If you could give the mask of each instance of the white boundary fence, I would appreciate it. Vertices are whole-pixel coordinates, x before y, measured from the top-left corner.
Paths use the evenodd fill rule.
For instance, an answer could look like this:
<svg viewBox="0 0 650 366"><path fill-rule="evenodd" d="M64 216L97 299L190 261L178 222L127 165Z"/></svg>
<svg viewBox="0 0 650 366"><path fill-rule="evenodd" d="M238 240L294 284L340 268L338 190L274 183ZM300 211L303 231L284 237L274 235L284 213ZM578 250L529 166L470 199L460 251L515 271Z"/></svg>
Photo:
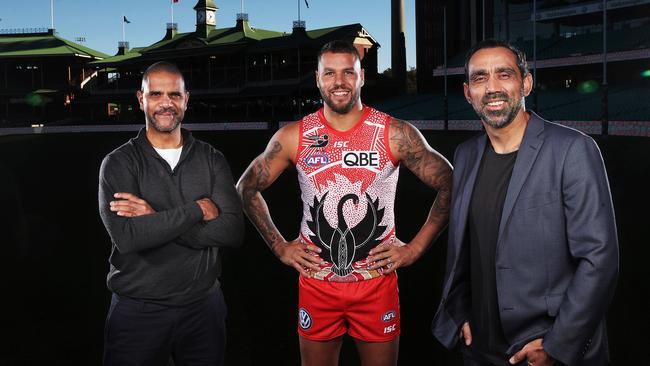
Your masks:
<svg viewBox="0 0 650 366"><path fill-rule="evenodd" d="M91 133L137 131L142 128L144 124L127 124L123 125L87 125L65 126L50 126L18 127L0 128L0 136L13 135L46 134L71 133ZM182 124L185 128L195 131L234 131L267 130L274 127L275 123L265 122L228 122L224 123L192 123ZM609 135L622 136L635 136L650 137L650 121L609 121ZM596 135L601 134L601 121L554 121L560 124L577 129L585 133ZM464 130L477 131L482 128L479 120L448 120L448 131L460 131ZM444 131L444 120L411 120L410 123L421 130ZM278 123L280 128L291 122L285 121Z"/></svg>

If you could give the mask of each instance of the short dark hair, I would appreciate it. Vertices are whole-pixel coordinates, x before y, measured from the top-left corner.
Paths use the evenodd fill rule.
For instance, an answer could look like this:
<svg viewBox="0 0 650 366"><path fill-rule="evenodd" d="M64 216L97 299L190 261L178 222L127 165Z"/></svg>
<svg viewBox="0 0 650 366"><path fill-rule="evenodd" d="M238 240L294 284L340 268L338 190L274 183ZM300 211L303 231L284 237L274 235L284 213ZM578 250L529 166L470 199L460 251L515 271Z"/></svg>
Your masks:
<svg viewBox="0 0 650 366"><path fill-rule="evenodd" d="M179 69L176 65L170 62L166 61L158 61L148 67L143 74L142 79L142 83L148 82L148 77L149 79L150 74L157 72L167 72L173 74L179 75L183 81L186 91L187 89L185 80L183 75Z"/></svg>
<svg viewBox="0 0 650 366"><path fill-rule="evenodd" d="M349 42L341 40L335 40L327 43L321 48L317 55L317 62L320 62L322 55L326 53L346 53L351 54L355 56L357 60L361 61L360 55L358 51L354 46L354 45Z"/></svg>
<svg viewBox="0 0 650 366"><path fill-rule="evenodd" d="M469 82L469 62L472 56L481 49L492 48L505 48L509 50L514 54L522 79L528 74L528 68L525 53L508 42L495 39L486 39L474 45L468 52L465 59L464 69L466 82Z"/></svg>

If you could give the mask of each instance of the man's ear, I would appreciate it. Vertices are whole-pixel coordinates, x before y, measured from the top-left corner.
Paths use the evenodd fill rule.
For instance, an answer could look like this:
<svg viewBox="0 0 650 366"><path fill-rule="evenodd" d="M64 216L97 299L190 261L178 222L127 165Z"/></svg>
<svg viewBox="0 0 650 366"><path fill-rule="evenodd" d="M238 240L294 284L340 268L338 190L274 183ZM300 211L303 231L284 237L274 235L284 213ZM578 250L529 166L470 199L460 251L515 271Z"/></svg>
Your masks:
<svg viewBox="0 0 650 366"><path fill-rule="evenodd" d="M529 95L532 90L533 86L533 82L531 73L527 73L523 80L524 97L526 97Z"/></svg>
<svg viewBox="0 0 650 366"><path fill-rule="evenodd" d="M136 92L136 96L138 100L140 109L143 111L145 110L144 105L144 94L141 90L137 90Z"/></svg>
<svg viewBox="0 0 650 366"><path fill-rule="evenodd" d="M464 82L466 83L463 83L464 95L466 99L466 100L470 105L471 103L471 96L468 83Z"/></svg>

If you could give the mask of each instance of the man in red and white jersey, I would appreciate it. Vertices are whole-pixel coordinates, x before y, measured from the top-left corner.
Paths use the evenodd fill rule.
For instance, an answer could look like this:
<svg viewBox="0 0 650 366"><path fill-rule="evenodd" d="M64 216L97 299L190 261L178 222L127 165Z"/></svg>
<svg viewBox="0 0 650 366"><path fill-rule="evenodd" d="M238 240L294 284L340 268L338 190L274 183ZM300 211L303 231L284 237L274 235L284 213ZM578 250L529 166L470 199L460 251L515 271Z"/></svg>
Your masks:
<svg viewBox="0 0 650 366"><path fill-rule="evenodd" d="M420 257L446 225L448 217L452 168L448 161L429 146L425 139L415 127L362 104L359 94L365 80L357 50L348 42L334 41L323 46L318 56L317 84L324 102L322 109L282 128L273 136L265 151L254 160L239 180L237 187L246 213L275 255L285 264L293 267L300 273L298 323L302 365L337 365L343 336L346 332L354 338L363 364L372 365L395 365L397 360L400 326L400 319L396 269L410 264ZM399 164L403 164L424 183L437 191L438 195L423 226L410 243L404 243L395 237L394 204ZM296 167L302 194L303 217L298 238L288 242L275 227L268 208L261 194L291 164Z"/></svg>

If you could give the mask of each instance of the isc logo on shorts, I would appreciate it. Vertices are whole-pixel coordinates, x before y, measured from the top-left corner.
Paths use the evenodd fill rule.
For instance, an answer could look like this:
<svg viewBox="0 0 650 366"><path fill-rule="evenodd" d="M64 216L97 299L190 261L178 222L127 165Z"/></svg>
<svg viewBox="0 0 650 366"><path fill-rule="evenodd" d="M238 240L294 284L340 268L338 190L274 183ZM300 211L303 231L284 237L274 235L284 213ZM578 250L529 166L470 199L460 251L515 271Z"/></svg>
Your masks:
<svg viewBox="0 0 650 366"><path fill-rule="evenodd" d="M380 159L379 158L379 151L342 151L342 166L346 168L351 168L368 167L379 168Z"/></svg>
<svg viewBox="0 0 650 366"><path fill-rule="evenodd" d="M385 313L381 316L381 320L386 323L390 322L391 321L396 318L396 312L393 310L391 310Z"/></svg>
<svg viewBox="0 0 650 366"><path fill-rule="evenodd" d="M396 331L396 328L397 324L395 324L385 327L384 328L384 334L392 333L392 332Z"/></svg>
<svg viewBox="0 0 650 366"><path fill-rule="evenodd" d="M307 311L303 308L299 308L299 326L304 330L308 330L312 325L312 321L311 317Z"/></svg>

